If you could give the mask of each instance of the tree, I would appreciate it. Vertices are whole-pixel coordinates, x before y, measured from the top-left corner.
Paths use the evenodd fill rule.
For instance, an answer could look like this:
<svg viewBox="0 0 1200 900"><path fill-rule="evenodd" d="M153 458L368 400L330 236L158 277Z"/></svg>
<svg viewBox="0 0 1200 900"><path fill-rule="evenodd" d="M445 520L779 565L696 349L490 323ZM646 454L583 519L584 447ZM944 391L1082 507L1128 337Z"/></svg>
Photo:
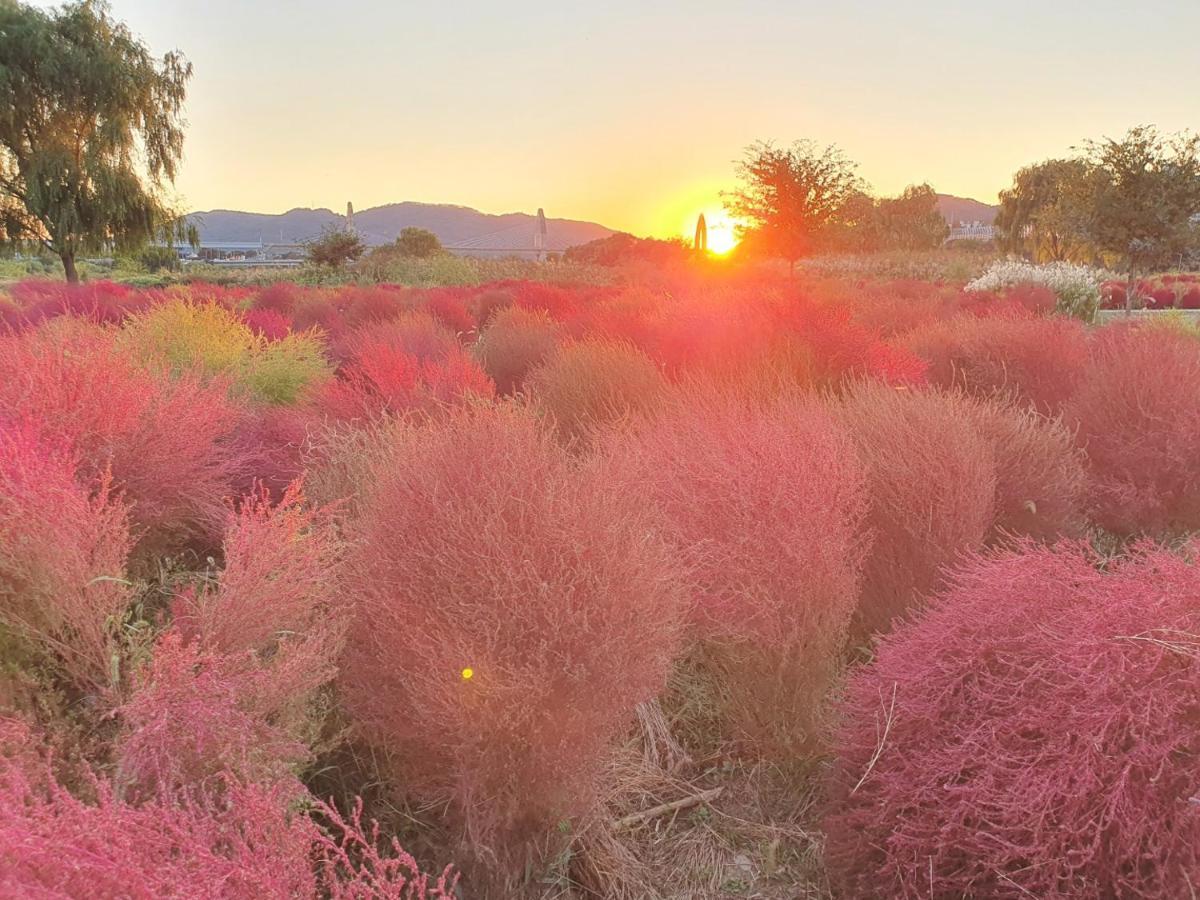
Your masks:
<svg viewBox="0 0 1200 900"><path fill-rule="evenodd" d="M183 147L182 107L192 67L177 50L157 61L123 24L113 21L103 0L80 0L46 12L11 0L0 0L0 193L0 239L38 243L61 258L68 281L78 281L76 259L81 252L132 252L155 238L183 236L187 229L162 200L163 183L173 182Z"/></svg>
<svg viewBox="0 0 1200 900"><path fill-rule="evenodd" d="M1132 128L1124 138L1088 142L1085 147L1090 174L1088 232L1095 247L1118 257L1129 274L1180 265L1198 243L1198 230L1195 218L1200 212L1200 136L1186 132L1164 139L1151 125Z"/></svg>
<svg viewBox="0 0 1200 900"><path fill-rule="evenodd" d="M424 258L439 254L444 250L438 236L430 231L417 227L407 227L402 229L395 243L402 257Z"/></svg>
<svg viewBox="0 0 1200 900"><path fill-rule="evenodd" d="M779 149L764 141L749 146L737 171L741 185L725 196L725 204L732 217L746 224L739 227L739 238L753 251L786 259L794 270L796 260L813 252L831 239L840 221L843 209L849 199L862 189L855 167L834 145L820 149L810 141L797 141L789 149Z"/></svg>
<svg viewBox="0 0 1200 900"><path fill-rule="evenodd" d="M340 268L349 262L359 259L366 250L365 245L356 232L337 228L324 230L319 237L307 243L309 259L316 264L328 266L335 269Z"/></svg>
<svg viewBox="0 0 1200 900"><path fill-rule="evenodd" d="M1000 207L995 222L1002 250L1039 261L1084 261L1093 255L1089 242L1088 225L1092 175L1086 161L1081 159L1054 159L1022 168L1015 174L1012 187L1000 193Z"/></svg>
<svg viewBox="0 0 1200 900"><path fill-rule="evenodd" d="M937 194L929 184L906 187L899 197L879 199L874 212L875 228L880 246L885 249L912 250L934 249L944 244L949 232L949 228L937 205Z"/></svg>

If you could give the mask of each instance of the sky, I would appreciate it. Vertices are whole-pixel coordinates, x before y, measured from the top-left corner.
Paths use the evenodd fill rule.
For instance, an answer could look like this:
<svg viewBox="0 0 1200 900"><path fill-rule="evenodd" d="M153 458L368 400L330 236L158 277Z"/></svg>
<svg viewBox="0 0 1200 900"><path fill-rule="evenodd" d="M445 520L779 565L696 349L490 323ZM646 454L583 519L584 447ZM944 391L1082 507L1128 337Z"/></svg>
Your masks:
<svg viewBox="0 0 1200 900"><path fill-rule="evenodd" d="M795 0L526 2L330 0L111 0L112 11L157 53L179 48L195 66L186 108L187 140L176 191L185 208L280 212L299 206L360 209L401 200L460 204L496 213L545 209L548 216L591 220L638 235L689 235L700 210L720 220L721 192L733 186L735 164L747 145L762 138L782 145L801 137L839 145L877 195L896 194L908 184L930 182L938 191L993 202L1019 166L1066 153L1087 138L1121 134L1136 123L1200 130L1200 0L1004 0L838 0L821 4Z"/></svg>

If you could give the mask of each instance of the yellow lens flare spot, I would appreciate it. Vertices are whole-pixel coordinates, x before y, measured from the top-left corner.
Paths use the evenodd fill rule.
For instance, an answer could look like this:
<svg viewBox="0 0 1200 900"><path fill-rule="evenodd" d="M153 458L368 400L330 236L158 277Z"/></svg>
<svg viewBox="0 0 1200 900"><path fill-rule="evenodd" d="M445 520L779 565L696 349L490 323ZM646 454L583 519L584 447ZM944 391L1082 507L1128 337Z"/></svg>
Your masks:
<svg viewBox="0 0 1200 900"><path fill-rule="evenodd" d="M461 677L463 681L470 681L474 676L474 672L473 668L467 667L462 669L461 673Z"/></svg>

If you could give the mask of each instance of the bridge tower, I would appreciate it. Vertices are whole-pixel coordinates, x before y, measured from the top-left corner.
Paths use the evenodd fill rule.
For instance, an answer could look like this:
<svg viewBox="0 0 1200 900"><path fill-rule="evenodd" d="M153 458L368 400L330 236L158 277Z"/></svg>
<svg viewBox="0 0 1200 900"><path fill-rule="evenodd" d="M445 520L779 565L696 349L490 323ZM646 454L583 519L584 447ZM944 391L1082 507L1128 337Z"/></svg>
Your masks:
<svg viewBox="0 0 1200 900"><path fill-rule="evenodd" d="M534 248L537 254L537 261L543 261L545 254L545 248L547 232L547 224L544 209L539 207L537 211L537 215L536 226L534 236Z"/></svg>
<svg viewBox="0 0 1200 900"><path fill-rule="evenodd" d="M354 212L352 202L348 201L347 204L345 231L353 233L355 232L354 220L353 222Z"/></svg>
<svg viewBox="0 0 1200 900"><path fill-rule="evenodd" d="M707 241L707 227L705 215L701 213L698 219L695 232L693 249L699 255L703 255L707 253L708 246Z"/></svg>

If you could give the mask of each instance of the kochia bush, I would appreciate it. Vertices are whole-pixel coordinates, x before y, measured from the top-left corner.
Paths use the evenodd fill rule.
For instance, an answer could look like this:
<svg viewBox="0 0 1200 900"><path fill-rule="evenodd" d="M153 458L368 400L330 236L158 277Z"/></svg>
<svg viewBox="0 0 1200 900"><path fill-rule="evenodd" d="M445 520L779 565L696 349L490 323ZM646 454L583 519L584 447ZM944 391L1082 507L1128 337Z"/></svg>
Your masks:
<svg viewBox="0 0 1200 900"><path fill-rule="evenodd" d="M0 415L34 420L47 438L61 442L77 455L82 478L92 479L110 471L114 488L123 494L142 549L172 549L192 539L213 540L225 517L225 500L238 465L228 443L240 417L240 407L229 398L227 385L218 380L205 382L190 374L168 379L140 368L118 345L109 331L64 317L19 336L0 336Z"/></svg>
<svg viewBox="0 0 1200 900"><path fill-rule="evenodd" d="M1100 330L1093 339L1091 361L1086 380L1065 411L1066 422L1079 430L1077 439L1087 456L1091 513L1098 524L1117 533L1167 535L1200 529L1200 468L1196 464L1196 452L1200 444L1200 395L1190 387L1200 382L1200 341L1173 328L1114 325Z"/></svg>
<svg viewBox="0 0 1200 900"><path fill-rule="evenodd" d="M976 396L986 397L1011 393L1046 415L1058 415L1083 381L1088 363L1087 328L1077 320L1059 317L1003 316L981 317L963 316L914 331L907 336L906 345L929 363L928 380L944 388L960 388Z"/></svg>
<svg viewBox="0 0 1200 900"><path fill-rule="evenodd" d="M992 445L972 426L963 398L934 391L900 390L876 383L862 383L853 387L833 411L850 430L867 471L868 496L872 499L867 522L875 538L866 562L862 593L851 629L856 639L888 630L893 619L903 614L938 585L942 570L964 552L980 547L995 521L996 467Z"/></svg>
<svg viewBox="0 0 1200 900"><path fill-rule="evenodd" d="M119 623L132 593L123 578L126 559L132 545L125 508L111 493L107 477L90 487L76 480L76 459L63 446L41 437L32 425L9 424L0 419L0 628L30 642L57 662L77 687L108 694L114 693L122 676L116 661Z"/></svg>
<svg viewBox="0 0 1200 900"><path fill-rule="evenodd" d="M572 459L522 409L501 407L455 413L442 422L396 428L369 494L361 498L355 550L347 564L347 591L357 608L343 660L341 683L345 703L362 732L382 754L397 785L428 801L444 805L474 859L491 859L496 882L519 876L531 847L560 823L592 812L596 786L612 740L632 721L634 706L660 691L678 644L683 605L672 555L650 530L645 505Z"/></svg>
<svg viewBox="0 0 1200 900"><path fill-rule="evenodd" d="M657 366L645 354L628 344L594 340L587 340L567 345L527 375L526 385L537 406L549 417L563 441L569 445L585 444L597 429L656 408L663 399L666 383Z"/></svg>
<svg viewBox="0 0 1200 900"><path fill-rule="evenodd" d="M629 432L615 432L605 445L621 489L650 502L663 513L666 533L687 570L692 587L694 633L703 643L726 701L725 716L736 739L759 752L786 760L813 748L819 729L823 698L838 671L848 624L855 607L867 541L862 528L867 505L864 474L851 439L819 402L796 394L763 405L744 395L691 387L674 397L663 414Z"/></svg>
<svg viewBox="0 0 1200 900"><path fill-rule="evenodd" d="M520 389L527 374L531 369L545 361L555 350L561 338L561 328L544 311L531 311L518 307L511 307L498 313L480 336L472 349L472 353L496 384L498 394L509 395Z"/></svg>
<svg viewBox="0 0 1200 900"><path fill-rule="evenodd" d="M826 864L840 897L1099 897L1172 898L1188 896L1200 881L1200 822L1195 795L1200 776L1200 733L1195 726L1200 692L1200 572L1192 561L1149 547L1104 568L1083 548L1071 545L1050 549L1029 545L1016 552L972 561L928 609L881 641L875 661L852 676L844 701L826 825Z"/></svg>

